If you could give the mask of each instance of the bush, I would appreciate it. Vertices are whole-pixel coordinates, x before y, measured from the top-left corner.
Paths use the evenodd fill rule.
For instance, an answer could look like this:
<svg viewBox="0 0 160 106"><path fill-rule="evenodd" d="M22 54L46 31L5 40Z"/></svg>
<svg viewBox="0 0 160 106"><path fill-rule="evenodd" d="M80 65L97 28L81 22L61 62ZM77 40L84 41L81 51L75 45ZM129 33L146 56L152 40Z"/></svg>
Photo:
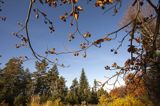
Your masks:
<svg viewBox="0 0 160 106"><path fill-rule="evenodd" d="M118 98L113 100L113 101L108 98L110 97L107 98L106 96L102 95L99 100L99 105L102 106L154 106L152 104L148 99L144 98L143 97L143 101L139 99L137 99L131 96L127 96L123 98Z"/></svg>
<svg viewBox="0 0 160 106"><path fill-rule="evenodd" d="M56 99L55 99L53 103L53 106L62 106L62 103L60 98Z"/></svg>
<svg viewBox="0 0 160 106"><path fill-rule="evenodd" d="M26 106L26 105L28 101L28 97L23 95L17 95L19 96L15 97L14 101L14 105L19 106Z"/></svg>
<svg viewBox="0 0 160 106"><path fill-rule="evenodd" d="M125 98L120 98L116 99L112 102L107 105L109 106L144 106L146 105L141 102L141 101L130 96L126 96Z"/></svg>
<svg viewBox="0 0 160 106"><path fill-rule="evenodd" d="M112 101L112 98L107 95L101 95L99 99L99 105L102 106L106 106L108 103Z"/></svg>
<svg viewBox="0 0 160 106"><path fill-rule="evenodd" d="M31 102L29 106L40 106L40 97L38 96L34 96L31 98Z"/></svg>
<svg viewBox="0 0 160 106"><path fill-rule="evenodd" d="M63 106L63 103L62 103L60 98L56 99L53 101L49 100L42 104L40 102L40 97L38 96L33 96L31 99L31 104L30 102L29 106Z"/></svg>
<svg viewBox="0 0 160 106"><path fill-rule="evenodd" d="M46 106L55 106L52 104L55 104L51 101L49 100L43 105Z"/></svg>

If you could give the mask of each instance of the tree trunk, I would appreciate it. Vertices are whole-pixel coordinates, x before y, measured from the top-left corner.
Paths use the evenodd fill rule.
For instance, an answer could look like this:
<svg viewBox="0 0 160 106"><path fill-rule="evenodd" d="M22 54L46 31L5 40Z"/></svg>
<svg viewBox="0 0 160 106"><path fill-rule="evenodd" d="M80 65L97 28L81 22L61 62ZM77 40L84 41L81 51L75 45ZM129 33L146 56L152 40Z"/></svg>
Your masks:
<svg viewBox="0 0 160 106"><path fill-rule="evenodd" d="M146 88L147 88L150 100L151 100L154 106L160 106L160 0L159 0L158 9L157 7L158 12L157 10L157 15L156 26L154 36L155 38L153 42L153 50L151 50L149 54L152 54L150 58L150 55L149 58L153 59L153 61L149 61L148 63L150 68L149 70L145 70L147 71L145 76L144 76Z"/></svg>
<svg viewBox="0 0 160 106"><path fill-rule="evenodd" d="M153 64L151 69L150 70L146 70L148 71L145 76L144 79L145 77L145 84L148 92L149 98L152 102L154 106L160 106L160 72L159 74L160 70L160 63L159 65L157 64Z"/></svg>

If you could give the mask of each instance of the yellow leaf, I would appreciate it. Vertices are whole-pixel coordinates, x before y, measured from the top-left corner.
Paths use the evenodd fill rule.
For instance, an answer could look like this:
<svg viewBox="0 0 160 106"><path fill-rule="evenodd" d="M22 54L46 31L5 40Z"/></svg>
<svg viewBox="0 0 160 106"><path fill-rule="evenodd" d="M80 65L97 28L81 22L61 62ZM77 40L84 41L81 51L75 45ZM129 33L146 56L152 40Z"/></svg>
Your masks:
<svg viewBox="0 0 160 106"><path fill-rule="evenodd" d="M74 13L73 16L76 20L78 20L79 14L78 13Z"/></svg>
<svg viewBox="0 0 160 106"><path fill-rule="evenodd" d="M109 0L110 3L113 3L115 1L113 0Z"/></svg>
<svg viewBox="0 0 160 106"><path fill-rule="evenodd" d="M66 22L66 18L68 17L65 16L60 16L59 18L65 22Z"/></svg>
<svg viewBox="0 0 160 106"><path fill-rule="evenodd" d="M79 1L77 0L72 0L73 3L77 3Z"/></svg>
<svg viewBox="0 0 160 106"><path fill-rule="evenodd" d="M77 9L79 11L83 11L83 8L80 6L78 6Z"/></svg>
<svg viewBox="0 0 160 106"><path fill-rule="evenodd" d="M101 1L96 1L96 4L94 5L99 6L101 7L104 6L103 2Z"/></svg>
<svg viewBox="0 0 160 106"><path fill-rule="evenodd" d="M83 35L85 38L90 37L91 37L91 34L88 32Z"/></svg>
<svg viewBox="0 0 160 106"><path fill-rule="evenodd" d="M31 3L34 3L35 1L36 0L31 0Z"/></svg>
<svg viewBox="0 0 160 106"><path fill-rule="evenodd" d="M113 39L106 37L102 39L105 41L109 41Z"/></svg>

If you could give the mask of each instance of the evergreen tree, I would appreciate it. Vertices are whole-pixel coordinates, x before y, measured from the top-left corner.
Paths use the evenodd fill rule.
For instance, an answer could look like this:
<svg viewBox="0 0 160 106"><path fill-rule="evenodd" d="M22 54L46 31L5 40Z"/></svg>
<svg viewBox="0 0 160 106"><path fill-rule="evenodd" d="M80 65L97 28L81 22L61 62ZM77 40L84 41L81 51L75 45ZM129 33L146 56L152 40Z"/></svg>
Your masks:
<svg viewBox="0 0 160 106"><path fill-rule="evenodd" d="M28 105L26 104L30 101L31 93L31 86L32 82L31 78L31 74L29 70L30 69L26 69L26 71L25 69L21 76L21 82L18 83L21 83L21 89L18 89L22 91L21 92L16 98L15 97L14 104L19 105L24 105L22 106Z"/></svg>
<svg viewBox="0 0 160 106"><path fill-rule="evenodd" d="M92 90L90 94L89 101L90 104L98 104L98 100L97 87L97 82L98 81L94 80L94 84L92 88Z"/></svg>
<svg viewBox="0 0 160 106"><path fill-rule="evenodd" d="M102 88L100 88L97 92L97 94L98 98L103 95L108 95L107 91L106 91Z"/></svg>
<svg viewBox="0 0 160 106"><path fill-rule="evenodd" d="M47 85L45 86L47 86L46 89L47 87L45 94L49 98L52 100L58 99L58 98L62 100L64 100L65 97L67 92L67 88L65 84L65 79L63 77L59 76L59 74L58 69L56 63L48 72L47 74L46 72L47 75L45 79Z"/></svg>
<svg viewBox="0 0 160 106"><path fill-rule="evenodd" d="M60 97L63 102L67 93L67 88L65 84L66 81L65 81L64 77L60 76L58 80L57 81L57 89L55 90L59 91L57 93L59 99Z"/></svg>
<svg viewBox="0 0 160 106"><path fill-rule="evenodd" d="M97 92L97 88L98 84L95 78L93 85L92 91L95 92Z"/></svg>
<svg viewBox="0 0 160 106"><path fill-rule="evenodd" d="M72 85L70 87L70 92L69 90L66 97L66 101L72 105L77 104L79 104L78 99L78 89L79 85L77 79L76 78L72 81Z"/></svg>
<svg viewBox="0 0 160 106"><path fill-rule="evenodd" d="M47 60L43 60L40 62L35 62L35 65L37 70L38 71L34 72L33 76L34 80L33 78L33 83L34 95L39 95L40 97L40 102L44 102L47 101L48 97L47 93L48 95L48 92L49 86L47 82L47 71L46 73L47 69L47 64L49 64L45 61Z"/></svg>
<svg viewBox="0 0 160 106"><path fill-rule="evenodd" d="M78 82L80 82L78 94L79 96L79 103L83 102L84 101L88 102L89 96L90 91L89 86L86 75L85 76L85 72L83 68L82 70L80 78L80 81Z"/></svg>
<svg viewBox="0 0 160 106"><path fill-rule="evenodd" d="M72 82L72 84L70 88L71 91L76 95L77 95L79 84L77 80L77 78L75 78Z"/></svg>
<svg viewBox="0 0 160 106"><path fill-rule="evenodd" d="M58 90L58 84L59 74L58 69L56 65L52 65L54 66L48 71L47 77L49 88L48 93L49 91L50 99L53 100L54 100L58 98L59 97L59 93L57 92Z"/></svg>
<svg viewBox="0 0 160 106"><path fill-rule="evenodd" d="M5 67L0 73L0 102L4 101L5 102L9 104L11 106L15 104L19 105L23 105L25 106L27 101L26 101L28 96L26 92L27 90L27 85L29 80L27 79L31 79L26 75L30 73L28 73L23 70L22 63L23 63L20 59L16 58L13 58L9 60Z"/></svg>

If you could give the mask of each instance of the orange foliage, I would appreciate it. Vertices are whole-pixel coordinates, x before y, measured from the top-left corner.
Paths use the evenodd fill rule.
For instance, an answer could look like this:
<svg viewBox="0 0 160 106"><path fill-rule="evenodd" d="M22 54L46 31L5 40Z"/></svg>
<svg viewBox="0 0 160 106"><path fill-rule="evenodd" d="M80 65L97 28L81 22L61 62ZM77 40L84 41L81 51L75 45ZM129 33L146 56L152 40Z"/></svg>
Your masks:
<svg viewBox="0 0 160 106"><path fill-rule="evenodd" d="M130 73L125 79L126 89L127 93L135 97L138 97L147 95L147 91L145 87L143 79L139 77L133 76L135 75Z"/></svg>
<svg viewBox="0 0 160 106"><path fill-rule="evenodd" d="M122 87L118 87L110 91L110 95L114 98L120 98L126 96L127 92L126 91L126 87L124 86L120 86Z"/></svg>

